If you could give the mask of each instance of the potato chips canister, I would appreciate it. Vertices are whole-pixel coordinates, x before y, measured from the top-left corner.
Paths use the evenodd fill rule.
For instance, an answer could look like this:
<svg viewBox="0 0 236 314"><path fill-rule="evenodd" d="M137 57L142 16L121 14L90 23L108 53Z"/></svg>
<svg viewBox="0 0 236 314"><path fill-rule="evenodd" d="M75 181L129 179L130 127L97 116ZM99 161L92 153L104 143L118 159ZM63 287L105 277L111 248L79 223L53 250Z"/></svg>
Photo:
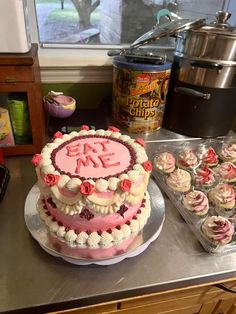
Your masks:
<svg viewBox="0 0 236 314"><path fill-rule="evenodd" d="M171 69L171 63L167 62L161 64L139 63L128 62L123 56L116 56L113 61L113 118L118 126L129 133L148 133L157 130L161 128L164 113Z"/></svg>

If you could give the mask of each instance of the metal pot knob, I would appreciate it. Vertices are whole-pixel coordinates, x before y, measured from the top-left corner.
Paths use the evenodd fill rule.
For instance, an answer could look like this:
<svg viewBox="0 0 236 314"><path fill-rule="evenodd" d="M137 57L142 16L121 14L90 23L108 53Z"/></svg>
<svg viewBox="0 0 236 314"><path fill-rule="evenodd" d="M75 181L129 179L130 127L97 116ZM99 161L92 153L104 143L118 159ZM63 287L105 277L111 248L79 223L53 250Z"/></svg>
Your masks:
<svg viewBox="0 0 236 314"><path fill-rule="evenodd" d="M218 11L216 14L216 20L217 24L225 24L223 25L227 24L227 20L231 17L231 13L226 11Z"/></svg>

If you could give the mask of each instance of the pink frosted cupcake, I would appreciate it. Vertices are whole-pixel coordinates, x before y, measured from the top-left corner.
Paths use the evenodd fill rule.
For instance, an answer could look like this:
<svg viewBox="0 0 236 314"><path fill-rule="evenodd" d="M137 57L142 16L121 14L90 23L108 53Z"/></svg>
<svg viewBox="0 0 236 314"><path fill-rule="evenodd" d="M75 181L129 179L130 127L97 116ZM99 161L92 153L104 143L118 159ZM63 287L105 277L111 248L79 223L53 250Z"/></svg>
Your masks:
<svg viewBox="0 0 236 314"><path fill-rule="evenodd" d="M227 144L225 143L222 147L219 153L219 158L220 156L221 160L228 162L236 162L236 143L231 143Z"/></svg>
<svg viewBox="0 0 236 314"><path fill-rule="evenodd" d="M231 162L224 162L218 166L214 169L214 172L218 175L220 179L226 182L236 182L236 166Z"/></svg>
<svg viewBox="0 0 236 314"><path fill-rule="evenodd" d="M219 216L211 216L206 218L206 219L202 225L202 231L209 241L210 241L215 245L224 245L230 242L232 239L234 232L234 225L226 218Z"/></svg>
<svg viewBox="0 0 236 314"><path fill-rule="evenodd" d="M155 158L155 165L157 169L165 173L170 173L174 171L175 167L175 158L172 153L166 152L164 152Z"/></svg>
<svg viewBox="0 0 236 314"><path fill-rule="evenodd" d="M195 190L189 192L183 196L183 206L189 211L194 214L198 216L203 216L207 214L209 209L209 204L207 196L201 191Z"/></svg>
<svg viewBox="0 0 236 314"><path fill-rule="evenodd" d="M215 151L212 147L210 147L204 152L203 153L201 157L202 163L203 163L210 167L213 167L217 165L219 161L218 158L218 156Z"/></svg>
<svg viewBox="0 0 236 314"><path fill-rule="evenodd" d="M177 164L179 167L188 170L186 169L190 169L190 170L195 168L199 165L199 161L197 156L195 152L193 150L189 149L182 151L179 155L177 159Z"/></svg>
<svg viewBox="0 0 236 314"><path fill-rule="evenodd" d="M235 191L233 188L233 187L226 183L218 183L214 188L210 190L208 194L209 200L210 202L219 208L227 210L231 210L234 208L235 204Z"/></svg>
<svg viewBox="0 0 236 314"><path fill-rule="evenodd" d="M190 190L191 184L191 177L189 173L185 170L178 168L174 171L175 172L170 173L166 180L167 185L173 190L177 192L186 192Z"/></svg>
<svg viewBox="0 0 236 314"><path fill-rule="evenodd" d="M197 186L207 188L211 187L214 184L215 180L214 173L212 169L210 169L207 165L200 168L196 169L194 177L194 181Z"/></svg>

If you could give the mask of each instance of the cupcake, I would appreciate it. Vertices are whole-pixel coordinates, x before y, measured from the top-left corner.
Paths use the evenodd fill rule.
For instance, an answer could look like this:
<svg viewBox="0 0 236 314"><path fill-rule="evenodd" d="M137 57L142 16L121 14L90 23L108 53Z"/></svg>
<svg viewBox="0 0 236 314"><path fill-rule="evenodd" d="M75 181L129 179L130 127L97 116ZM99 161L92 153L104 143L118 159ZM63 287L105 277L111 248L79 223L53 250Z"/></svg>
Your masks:
<svg viewBox="0 0 236 314"><path fill-rule="evenodd" d="M177 159L177 164L179 167L188 170L186 169L190 169L190 170L195 168L199 165L199 161L197 156L195 152L193 150L189 149L182 151L179 155Z"/></svg>
<svg viewBox="0 0 236 314"><path fill-rule="evenodd" d="M226 183L218 183L214 188L210 190L208 194L209 200L212 204L222 209L230 210L234 208L235 204L235 191L233 188L233 187Z"/></svg>
<svg viewBox="0 0 236 314"><path fill-rule="evenodd" d="M208 213L209 208L209 204L207 196L201 191L195 190L189 192L183 196L183 206L189 211L194 214L198 216L203 216Z"/></svg>
<svg viewBox="0 0 236 314"><path fill-rule="evenodd" d="M213 244L218 245L224 245L230 242L232 239L234 232L234 225L226 218L219 216L211 216L206 218L202 225L202 231L203 233Z"/></svg>
<svg viewBox="0 0 236 314"><path fill-rule="evenodd" d="M215 151L212 147L210 147L204 152L203 153L201 157L202 163L203 163L210 167L213 167L217 165L219 160L218 161L218 156Z"/></svg>
<svg viewBox="0 0 236 314"><path fill-rule="evenodd" d="M167 185L173 190L177 192L188 192L191 186L191 177L189 173L185 170L178 168L174 171L175 172L170 173L166 180Z"/></svg>
<svg viewBox="0 0 236 314"><path fill-rule="evenodd" d="M175 158L172 153L166 152L164 152L155 158L155 164L157 169L161 171L166 173L170 173L174 171L175 167Z"/></svg>
<svg viewBox="0 0 236 314"><path fill-rule="evenodd" d="M206 165L200 168L196 169L194 176L194 181L196 185L202 187L206 188L210 187L214 184L215 180L214 173L212 169L211 169Z"/></svg>
<svg viewBox="0 0 236 314"><path fill-rule="evenodd" d="M219 156L221 160L228 162L236 162L236 143L228 143L230 144L226 144L222 145L222 147L219 153Z"/></svg>
<svg viewBox="0 0 236 314"><path fill-rule="evenodd" d="M236 166L231 162L224 162L218 166L214 169L214 172L218 175L220 179L226 182L236 182Z"/></svg>

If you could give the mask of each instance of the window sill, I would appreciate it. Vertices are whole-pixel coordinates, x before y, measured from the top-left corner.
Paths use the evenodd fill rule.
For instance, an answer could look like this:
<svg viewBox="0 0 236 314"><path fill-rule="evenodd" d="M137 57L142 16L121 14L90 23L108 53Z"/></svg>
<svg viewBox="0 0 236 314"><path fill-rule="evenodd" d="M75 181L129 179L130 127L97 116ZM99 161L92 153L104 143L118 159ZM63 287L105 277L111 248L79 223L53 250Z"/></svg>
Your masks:
<svg viewBox="0 0 236 314"><path fill-rule="evenodd" d="M112 83L112 58L107 57L107 50L97 50L95 51L91 49L62 49L44 48L40 48L38 53L41 72L42 83Z"/></svg>

